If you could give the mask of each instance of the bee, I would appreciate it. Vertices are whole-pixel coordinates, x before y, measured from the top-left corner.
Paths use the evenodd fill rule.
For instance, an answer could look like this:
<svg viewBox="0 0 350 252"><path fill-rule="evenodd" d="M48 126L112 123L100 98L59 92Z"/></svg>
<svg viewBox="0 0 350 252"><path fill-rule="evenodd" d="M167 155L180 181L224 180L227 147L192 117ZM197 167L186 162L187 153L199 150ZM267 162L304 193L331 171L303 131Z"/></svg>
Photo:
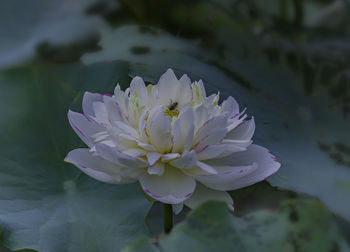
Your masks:
<svg viewBox="0 0 350 252"><path fill-rule="evenodd" d="M170 100L170 106L169 104L168 108L170 111L175 110L178 104L178 102L172 102L172 100Z"/></svg>

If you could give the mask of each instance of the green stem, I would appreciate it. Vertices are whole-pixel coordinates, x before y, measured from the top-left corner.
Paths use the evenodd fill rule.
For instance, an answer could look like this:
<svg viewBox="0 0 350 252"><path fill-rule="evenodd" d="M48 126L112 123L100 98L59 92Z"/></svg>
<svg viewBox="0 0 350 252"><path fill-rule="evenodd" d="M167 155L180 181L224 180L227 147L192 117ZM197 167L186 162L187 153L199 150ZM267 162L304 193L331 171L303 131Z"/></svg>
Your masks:
<svg viewBox="0 0 350 252"><path fill-rule="evenodd" d="M173 218L172 205L170 204L163 204L163 221L164 231L165 233L169 233L171 230L173 226Z"/></svg>

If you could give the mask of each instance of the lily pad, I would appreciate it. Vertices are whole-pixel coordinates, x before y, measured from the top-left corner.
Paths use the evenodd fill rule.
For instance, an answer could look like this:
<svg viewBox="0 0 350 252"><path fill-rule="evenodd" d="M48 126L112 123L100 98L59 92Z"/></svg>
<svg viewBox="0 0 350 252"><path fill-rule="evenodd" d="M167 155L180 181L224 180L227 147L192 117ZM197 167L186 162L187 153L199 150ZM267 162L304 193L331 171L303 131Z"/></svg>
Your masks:
<svg viewBox="0 0 350 252"><path fill-rule="evenodd" d="M6 67L20 63L31 58L35 55L38 44L44 42L48 42L54 45L60 45L70 43L96 34L99 29L107 29L108 25L99 17L91 15L89 16L85 14L86 9L97 2L96 0L78 0L73 2L68 0L55 0L51 1L39 0L26 1L16 0L5 0L0 2L0 35L1 39L0 52L0 67ZM99 3L112 4L111 0L104 0Z"/></svg>
<svg viewBox="0 0 350 252"><path fill-rule="evenodd" d="M206 202L190 213L186 221L176 226L168 236L161 237L156 243L159 248L159 250L144 237L140 237L124 248L123 252L140 251L144 248L148 251L162 251L166 252L179 251L189 252L192 251L221 251L225 252L238 251L242 252L249 251L275 252L284 251L288 252L297 251L350 251L348 246L339 232L337 226L333 221L330 213L321 203L315 200L291 200L282 202L278 209L265 209L252 212L240 218L232 215L229 211L226 204L214 201Z"/></svg>
<svg viewBox="0 0 350 252"><path fill-rule="evenodd" d="M98 252L117 251L139 234L149 234L143 219L150 206L137 184L123 185L110 185L98 182L81 173L76 167L63 161L69 150L83 144L70 127L66 116L69 108L80 111L83 92L87 90L94 92L112 92L117 81L123 86L130 80L125 80L127 73L127 65L120 63L98 64L86 67L79 64L64 66L50 66L24 67L0 72L0 86L5 98L0 100L0 108L7 108L2 117L0 135L2 141L0 159L0 226L2 227L4 244L13 250L31 248L40 251L65 251L69 252L84 251Z"/></svg>

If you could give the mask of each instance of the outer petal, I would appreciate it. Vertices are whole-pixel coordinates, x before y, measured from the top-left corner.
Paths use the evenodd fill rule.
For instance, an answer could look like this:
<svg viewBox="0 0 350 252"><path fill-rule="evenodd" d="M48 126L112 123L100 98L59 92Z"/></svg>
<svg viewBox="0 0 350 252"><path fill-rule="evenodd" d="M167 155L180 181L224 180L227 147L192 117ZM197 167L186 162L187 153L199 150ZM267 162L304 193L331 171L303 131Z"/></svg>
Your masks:
<svg viewBox="0 0 350 252"><path fill-rule="evenodd" d="M209 174L218 174L218 171L216 169L209 165L203 162L197 161L197 167L198 167L204 171L205 172Z"/></svg>
<svg viewBox="0 0 350 252"><path fill-rule="evenodd" d="M123 181L120 172L120 167L116 166L116 165L105 160L100 157L96 156L86 148L87 149L77 149L73 150L66 156L65 161L71 163L75 165L82 171L88 175L100 181L107 183L111 183L116 184L134 182L127 179Z"/></svg>
<svg viewBox="0 0 350 252"><path fill-rule="evenodd" d="M253 173L257 169L257 165L255 162L253 165L241 166L213 166L218 173L214 175L201 175L194 177L206 186L215 190L219 190L226 191L233 190L241 187L236 187L236 182L240 179Z"/></svg>
<svg viewBox="0 0 350 252"><path fill-rule="evenodd" d="M68 118L71 126L78 136L90 147L93 145L93 139L90 137L105 130L104 128L92 120L82 114L69 110L68 113Z"/></svg>
<svg viewBox="0 0 350 252"><path fill-rule="evenodd" d="M106 109L108 113L108 118L110 122L113 126L114 122L116 122L120 121L123 122L125 121L125 117L118 103L117 102L114 98L108 96L104 96L103 98Z"/></svg>
<svg viewBox="0 0 350 252"><path fill-rule="evenodd" d="M233 201L231 197L227 192L223 191L219 191L210 189L211 188L206 187L199 183L197 183L196 188L192 196L183 203L190 208L194 208L198 206L206 201L211 200L220 200L224 201L228 204L230 208L233 208Z"/></svg>
<svg viewBox="0 0 350 252"><path fill-rule="evenodd" d="M177 169L170 166L166 166L163 176L153 175L149 175L148 173L144 173L139 179L139 181L144 191L151 197L161 202L169 204L177 204L182 202L192 195L196 185L196 183L194 179L186 175Z"/></svg>
<svg viewBox="0 0 350 252"><path fill-rule="evenodd" d="M102 102L103 100L103 95L101 94L95 93L85 92L83 97L83 101L82 106L84 114L94 117L95 115L95 113L93 107L93 103L96 102Z"/></svg>
<svg viewBox="0 0 350 252"><path fill-rule="evenodd" d="M218 156L226 151L227 147L227 146L222 144L220 145L208 145L201 150L197 152L197 156L198 160L205 160L214 158Z"/></svg>
<svg viewBox="0 0 350 252"><path fill-rule="evenodd" d="M249 142L252 137L253 137L255 129L255 123L254 118L250 118L252 119L245 121L235 128L230 132L226 135L226 139L237 140L244 140L248 142Z"/></svg>
<svg viewBox="0 0 350 252"><path fill-rule="evenodd" d="M239 106L235 99L233 97L229 96L222 104L221 106L222 110L222 112L226 114L228 118L234 117L235 116L239 114Z"/></svg>
<svg viewBox="0 0 350 252"><path fill-rule="evenodd" d="M238 152L226 157L214 160L209 160L207 163L213 166L220 173L216 175L198 176L196 178L208 187L218 190L232 190L248 186L263 180L270 176L278 170L280 166L276 159L266 148L256 145L250 145L246 151Z"/></svg>
<svg viewBox="0 0 350 252"><path fill-rule="evenodd" d="M218 144L223 139L227 132L227 128L223 126L226 125L226 119L222 116L218 116L213 118L212 118L203 124L198 130L195 135L193 148L197 151L199 151L203 148L208 145Z"/></svg>
<svg viewBox="0 0 350 252"><path fill-rule="evenodd" d="M169 116L165 116L163 112L163 107L159 106L152 109L147 120L146 129L151 144L154 145L158 152L162 153L166 153L170 151L172 147L171 136L171 119Z"/></svg>
<svg viewBox="0 0 350 252"><path fill-rule="evenodd" d="M146 167L149 165L144 161L142 161L129 155L128 155L117 149L104 144L97 144L96 147L96 151L98 155L107 160L111 162L121 166L126 167L131 170L138 168Z"/></svg>

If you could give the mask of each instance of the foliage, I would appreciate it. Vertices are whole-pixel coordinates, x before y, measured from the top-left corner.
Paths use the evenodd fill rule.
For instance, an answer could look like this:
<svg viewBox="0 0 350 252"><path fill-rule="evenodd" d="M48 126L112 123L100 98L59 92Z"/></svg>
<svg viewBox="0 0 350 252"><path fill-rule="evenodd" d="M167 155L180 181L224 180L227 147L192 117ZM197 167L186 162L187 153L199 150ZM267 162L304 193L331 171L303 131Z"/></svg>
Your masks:
<svg viewBox="0 0 350 252"><path fill-rule="evenodd" d="M232 216L224 203L214 201L205 203L189 214L188 218L182 223L176 226L168 236L161 236L156 243L157 248L153 245L144 237L140 237L124 248L122 252L141 251L160 251L168 252L175 251L214 251L218 250L226 252L233 251L267 251L265 252L283 251L348 251L349 247L345 242L338 230L336 225L332 222L329 211L315 200L287 200L289 201L282 201L278 208L258 210L250 213L241 217Z"/></svg>

